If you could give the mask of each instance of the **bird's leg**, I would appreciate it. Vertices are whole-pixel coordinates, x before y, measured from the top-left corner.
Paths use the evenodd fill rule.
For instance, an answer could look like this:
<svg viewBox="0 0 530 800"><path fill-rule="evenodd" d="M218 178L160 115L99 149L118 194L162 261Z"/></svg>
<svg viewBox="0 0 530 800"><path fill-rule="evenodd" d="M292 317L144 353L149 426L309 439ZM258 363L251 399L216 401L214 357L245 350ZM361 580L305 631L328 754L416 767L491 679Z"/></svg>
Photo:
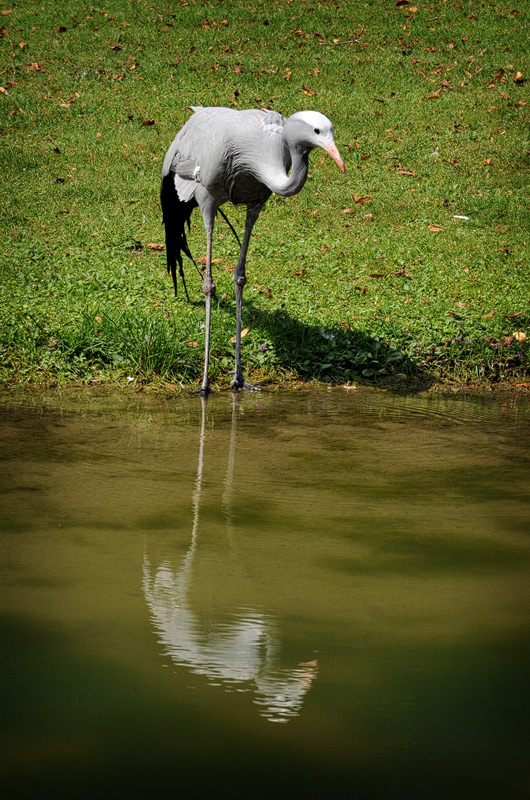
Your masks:
<svg viewBox="0 0 530 800"><path fill-rule="evenodd" d="M235 365L234 378L232 382L232 390L236 391L240 388L246 388L257 392L260 388L245 381L244 378L241 363L241 339L242 307L243 289L246 283L245 265L248 248L251 235L254 225L259 215L261 208L255 209L251 209L247 207L247 213L245 227L245 231L238 261L234 274L236 301L236 331L235 354Z"/></svg>
<svg viewBox="0 0 530 800"><path fill-rule="evenodd" d="M213 280L211 269L212 246L213 232L213 224L207 227L207 248L206 267L203 290L205 295L205 344L204 367L203 380L198 393L204 396L208 394L210 390L208 375L210 336L211 312L211 302L215 292L215 284Z"/></svg>

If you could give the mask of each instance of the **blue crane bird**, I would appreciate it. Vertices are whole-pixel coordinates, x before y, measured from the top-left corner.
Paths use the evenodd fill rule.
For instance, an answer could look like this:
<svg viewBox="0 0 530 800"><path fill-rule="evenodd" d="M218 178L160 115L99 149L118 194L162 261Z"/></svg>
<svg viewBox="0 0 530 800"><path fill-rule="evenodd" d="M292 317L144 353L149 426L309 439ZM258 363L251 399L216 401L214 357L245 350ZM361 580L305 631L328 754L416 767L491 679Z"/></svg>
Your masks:
<svg viewBox="0 0 530 800"><path fill-rule="evenodd" d="M300 111L287 118L274 111L263 109L245 110L217 107L190 107L194 112L176 136L166 154L162 168L161 200L166 241L167 267L177 292L177 263L187 296L183 270L182 253L193 260L188 246L185 228L195 207L199 207L207 234L207 248L204 280L205 310L205 346L203 378L199 393L205 397L210 391L208 373L211 309L215 288L211 270L214 222L221 205L228 201L246 206L245 230L238 260L234 273L236 305L235 367L232 390L257 388L244 380L241 362L241 322L243 289L246 283L245 264L252 230L265 203L273 192L283 196L295 195L301 190L307 180L309 152L317 146L329 154L344 173L346 168L333 139L333 125L324 115L315 111Z"/></svg>

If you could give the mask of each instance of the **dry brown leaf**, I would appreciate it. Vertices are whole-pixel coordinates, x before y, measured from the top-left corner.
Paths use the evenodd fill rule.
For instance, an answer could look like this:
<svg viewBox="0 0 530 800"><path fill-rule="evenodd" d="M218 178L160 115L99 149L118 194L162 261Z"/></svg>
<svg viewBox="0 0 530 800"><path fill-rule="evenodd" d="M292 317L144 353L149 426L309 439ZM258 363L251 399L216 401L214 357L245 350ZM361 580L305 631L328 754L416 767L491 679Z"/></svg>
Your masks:
<svg viewBox="0 0 530 800"><path fill-rule="evenodd" d="M163 251L164 249L164 245L159 243L150 242L147 244L147 248L152 250L155 251Z"/></svg>
<svg viewBox="0 0 530 800"><path fill-rule="evenodd" d="M243 338L248 334L250 329L248 328L246 328L241 331L241 338ZM231 344L232 343L235 344L236 342L236 336L235 336L230 339Z"/></svg>
<svg viewBox="0 0 530 800"><path fill-rule="evenodd" d="M199 346L199 343L195 341L188 341L187 344L188 348L189 347L195 348Z"/></svg>
<svg viewBox="0 0 530 800"><path fill-rule="evenodd" d="M358 196L354 194L351 196L355 203L366 203L371 202L372 198L373 197L365 196Z"/></svg>
<svg viewBox="0 0 530 800"><path fill-rule="evenodd" d="M429 225L429 231L434 232L442 232L444 229L444 227L439 225L438 225L433 224Z"/></svg>
<svg viewBox="0 0 530 800"><path fill-rule="evenodd" d="M517 331L512 334L515 339L520 342L524 341L526 339L526 335L523 331Z"/></svg>
<svg viewBox="0 0 530 800"><path fill-rule="evenodd" d="M302 89L305 94L310 95L310 96L315 95L316 92L310 88L305 86L306 85L302 85Z"/></svg>
<svg viewBox="0 0 530 800"><path fill-rule="evenodd" d="M143 127L155 125L156 123L155 119L147 119L142 122L141 125Z"/></svg>

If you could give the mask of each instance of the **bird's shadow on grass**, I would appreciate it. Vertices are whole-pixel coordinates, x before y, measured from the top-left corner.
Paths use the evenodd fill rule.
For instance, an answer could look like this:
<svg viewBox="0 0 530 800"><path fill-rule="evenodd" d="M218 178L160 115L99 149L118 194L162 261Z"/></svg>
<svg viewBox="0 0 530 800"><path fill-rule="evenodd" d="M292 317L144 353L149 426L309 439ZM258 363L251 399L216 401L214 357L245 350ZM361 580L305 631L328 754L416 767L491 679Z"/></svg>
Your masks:
<svg viewBox="0 0 530 800"><path fill-rule="evenodd" d="M411 360L407 354L361 328L345 327L337 324L325 326L303 322L282 309L265 310L245 300L243 311L243 328L250 327L251 331L263 331L263 343L258 344L258 336L243 340L243 371L256 370L266 371L269 366L305 381L318 381L333 384L341 384L352 382L369 385L379 384L396 391L421 391L432 385L433 379ZM235 310L233 304L226 301L218 304L218 309L233 317L235 329Z"/></svg>

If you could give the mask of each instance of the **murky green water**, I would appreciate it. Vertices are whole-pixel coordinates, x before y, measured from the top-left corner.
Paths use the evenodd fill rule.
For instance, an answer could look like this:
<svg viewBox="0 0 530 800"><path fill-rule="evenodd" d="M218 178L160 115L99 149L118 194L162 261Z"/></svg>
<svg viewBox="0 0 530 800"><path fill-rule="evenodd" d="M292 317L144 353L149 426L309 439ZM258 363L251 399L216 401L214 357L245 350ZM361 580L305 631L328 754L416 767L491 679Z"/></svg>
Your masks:
<svg viewBox="0 0 530 800"><path fill-rule="evenodd" d="M336 392L211 397L204 414L198 397L157 400L110 398L28 400L0 407L1 519L2 753L1 786L5 797L181 797L228 794L233 797L459 797L524 798L529 793L530 541L530 404L519 401L408 398Z"/></svg>

